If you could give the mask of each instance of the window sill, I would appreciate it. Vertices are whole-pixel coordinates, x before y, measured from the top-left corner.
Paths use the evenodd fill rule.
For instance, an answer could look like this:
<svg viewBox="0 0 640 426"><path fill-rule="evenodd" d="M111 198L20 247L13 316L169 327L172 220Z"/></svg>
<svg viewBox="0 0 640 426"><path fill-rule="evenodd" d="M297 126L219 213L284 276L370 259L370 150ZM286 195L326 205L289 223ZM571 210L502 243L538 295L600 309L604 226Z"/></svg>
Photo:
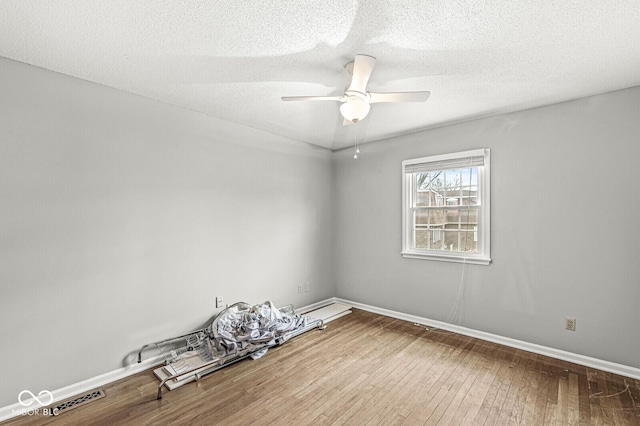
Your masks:
<svg viewBox="0 0 640 426"><path fill-rule="evenodd" d="M442 253L410 251L403 251L401 253L404 258L441 261L482 265L488 266L491 262L491 258L480 256L474 256L464 257L460 255L450 255L445 252Z"/></svg>

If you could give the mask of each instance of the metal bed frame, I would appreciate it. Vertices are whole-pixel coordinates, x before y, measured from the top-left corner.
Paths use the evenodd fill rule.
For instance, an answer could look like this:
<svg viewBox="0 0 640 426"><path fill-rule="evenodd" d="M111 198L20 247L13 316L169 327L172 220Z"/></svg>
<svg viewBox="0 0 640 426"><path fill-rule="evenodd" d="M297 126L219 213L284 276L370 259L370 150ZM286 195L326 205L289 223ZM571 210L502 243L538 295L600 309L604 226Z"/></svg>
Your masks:
<svg viewBox="0 0 640 426"><path fill-rule="evenodd" d="M179 356L178 352L182 353L196 350L206 362L201 364L186 371L182 371L162 379L158 387L157 399L162 399L162 389L169 380L181 379L180 381L192 378L198 381L204 376L232 364L251 356L262 350L280 345L292 338L316 328L322 330L326 327L322 319L307 318L306 324L293 330L278 334L261 343L258 339L233 353L226 353L220 346L220 341L217 331L218 322L231 308L243 312L252 306L244 302L238 302L224 309L215 316L205 327L183 335L144 345L138 353L138 363L142 363L142 353L148 348L153 346L162 352L165 359L164 366L169 365ZM279 309L279 311L287 313L295 313L292 304ZM211 351L206 340L211 341L215 349Z"/></svg>

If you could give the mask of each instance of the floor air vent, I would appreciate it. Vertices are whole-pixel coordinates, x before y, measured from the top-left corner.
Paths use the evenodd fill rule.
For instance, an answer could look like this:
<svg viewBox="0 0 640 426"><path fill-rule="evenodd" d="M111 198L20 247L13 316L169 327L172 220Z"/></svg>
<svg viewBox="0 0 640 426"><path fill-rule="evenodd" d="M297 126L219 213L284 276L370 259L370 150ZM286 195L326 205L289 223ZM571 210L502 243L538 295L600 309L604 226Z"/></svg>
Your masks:
<svg viewBox="0 0 640 426"><path fill-rule="evenodd" d="M96 400L104 397L106 395L102 389L98 389L90 392L84 395L62 402L55 406L52 410L53 415L59 415L63 413L72 409Z"/></svg>

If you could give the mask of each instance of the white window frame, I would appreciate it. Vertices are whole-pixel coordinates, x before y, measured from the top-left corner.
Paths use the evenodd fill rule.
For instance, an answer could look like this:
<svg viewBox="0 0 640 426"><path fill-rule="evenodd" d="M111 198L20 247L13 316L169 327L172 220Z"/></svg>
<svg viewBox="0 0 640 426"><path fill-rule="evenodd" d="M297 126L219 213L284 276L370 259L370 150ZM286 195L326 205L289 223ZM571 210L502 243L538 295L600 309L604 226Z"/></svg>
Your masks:
<svg viewBox="0 0 640 426"><path fill-rule="evenodd" d="M478 149L463 152L404 160L402 166L402 256L406 258L422 259L485 265L489 265L491 261L490 252L490 149ZM464 252L430 249L415 248L414 235L414 197L416 193L414 173L408 171L413 166L424 165L431 163L439 167L438 163L444 164L442 171L447 168L446 164L465 159L483 157L483 164L478 167L478 229L474 231L474 237L477 233L477 253Z"/></svg>

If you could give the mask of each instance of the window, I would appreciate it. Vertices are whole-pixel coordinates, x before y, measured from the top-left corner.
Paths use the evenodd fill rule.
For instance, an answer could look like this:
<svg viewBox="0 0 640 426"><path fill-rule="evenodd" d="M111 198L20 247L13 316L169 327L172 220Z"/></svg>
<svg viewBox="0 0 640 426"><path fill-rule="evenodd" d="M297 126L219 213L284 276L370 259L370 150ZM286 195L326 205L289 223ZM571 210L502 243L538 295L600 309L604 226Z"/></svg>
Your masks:
<svg viewBox="0 0 640 426"><path fill-rule="evenodd" d="M403 182L403 216L402 253L404 257L480 264L487 265L491 262L490 253L490 149L480 149L465 152L406 160L402 162Z"/></svg>

